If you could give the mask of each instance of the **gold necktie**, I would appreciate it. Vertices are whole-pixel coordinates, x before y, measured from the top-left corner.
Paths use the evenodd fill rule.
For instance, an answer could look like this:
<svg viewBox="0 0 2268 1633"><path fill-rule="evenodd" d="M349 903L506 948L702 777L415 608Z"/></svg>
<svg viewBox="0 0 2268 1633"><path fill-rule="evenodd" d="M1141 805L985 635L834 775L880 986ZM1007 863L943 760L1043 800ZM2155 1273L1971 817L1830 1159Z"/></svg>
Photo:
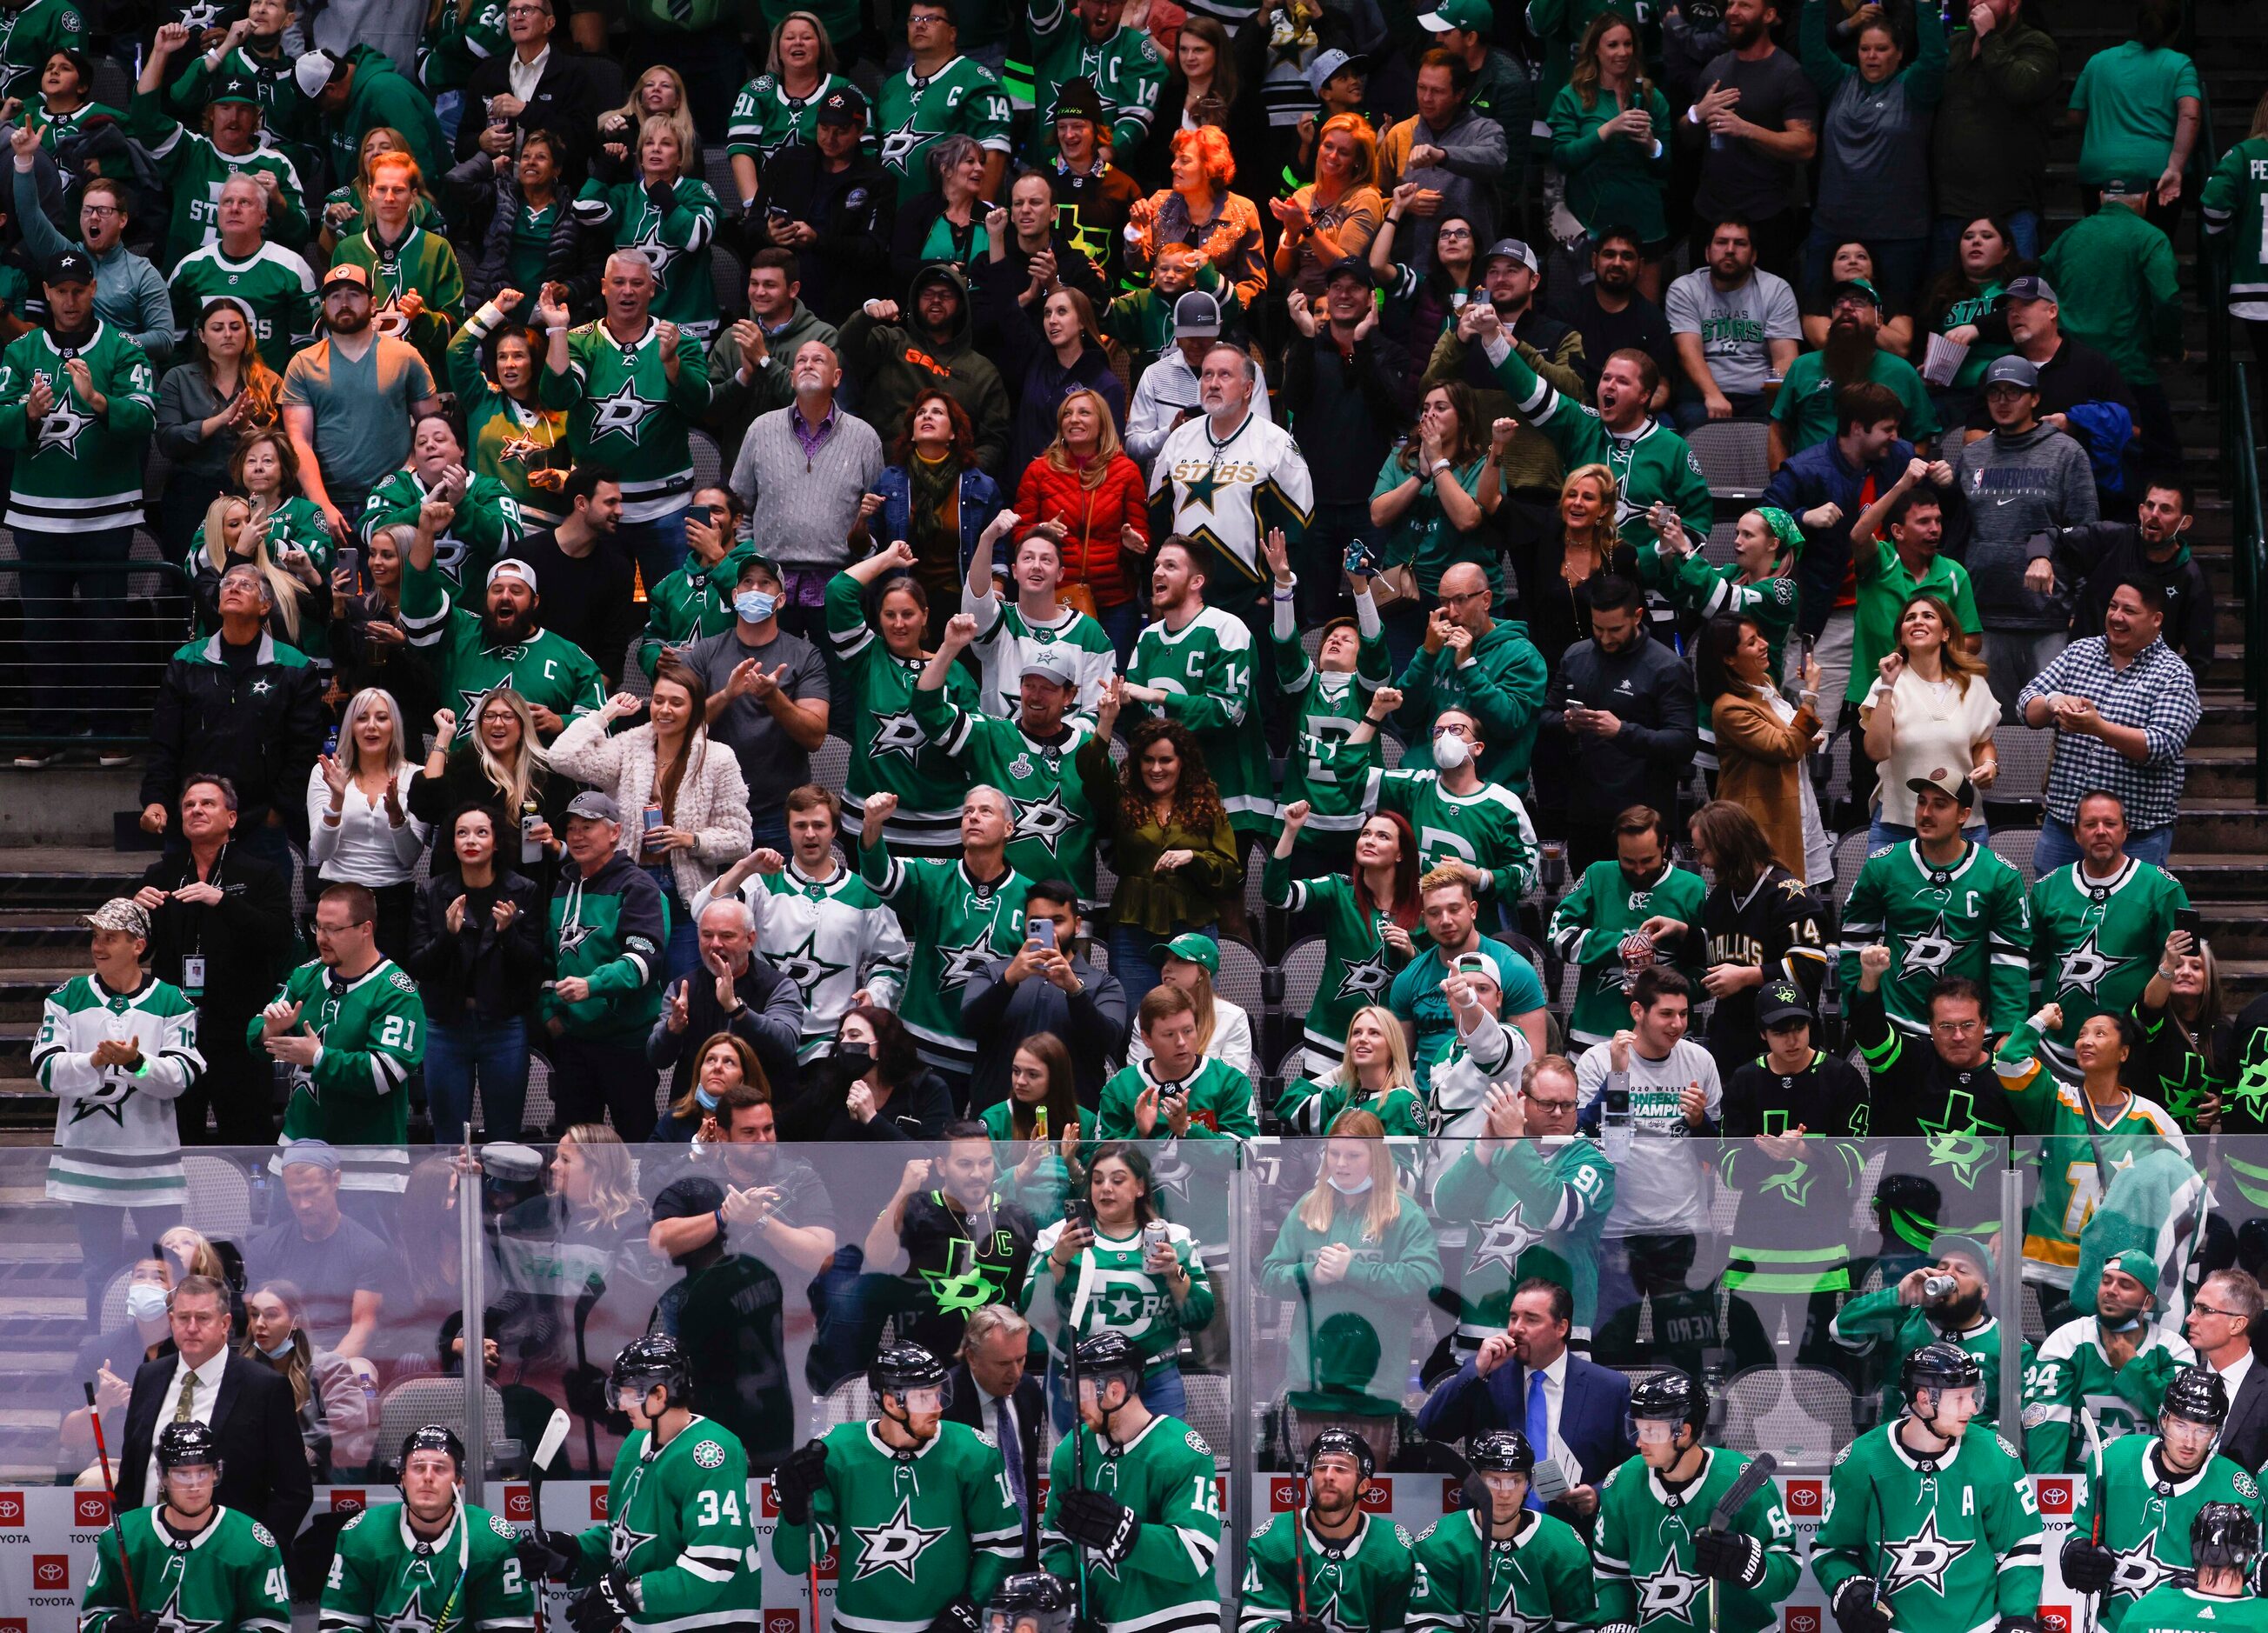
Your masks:
<svg viewBox="0 0 2268 1633"><path fill-rule="evenodd" d="M178 1424L193 1421L193 1413L197 1381L196 1374L192 1371L185 1374L173 1422Z"/></svg>

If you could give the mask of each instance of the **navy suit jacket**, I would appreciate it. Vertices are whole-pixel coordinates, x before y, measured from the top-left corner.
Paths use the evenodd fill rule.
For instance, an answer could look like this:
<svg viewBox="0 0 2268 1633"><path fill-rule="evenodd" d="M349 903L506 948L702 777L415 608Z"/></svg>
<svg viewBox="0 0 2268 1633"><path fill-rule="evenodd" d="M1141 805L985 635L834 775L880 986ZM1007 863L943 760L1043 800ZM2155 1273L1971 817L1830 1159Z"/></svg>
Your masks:
<svg viewBox="0 0 2268 1633"><path fill-rule="evenodd" d="M1580 1466L1580 1478L1568 1469L1569 1482L1598 1485L1610 1471L1637 1454L1629 1419L1630 1382L1623 1373L1571 1354L1568 1357L1557 1433ZM1421 1409L1418 1420L1421 1433L1436 1441L1461 1441L1498 1428L1525 1431L1528 1369L1517 1361L1506 1363L1484 1379L1469 1358L1457 1373L1437 1387ZM1539 1461L1550 1455L1548 1446L1534 1447Z"/></svg>

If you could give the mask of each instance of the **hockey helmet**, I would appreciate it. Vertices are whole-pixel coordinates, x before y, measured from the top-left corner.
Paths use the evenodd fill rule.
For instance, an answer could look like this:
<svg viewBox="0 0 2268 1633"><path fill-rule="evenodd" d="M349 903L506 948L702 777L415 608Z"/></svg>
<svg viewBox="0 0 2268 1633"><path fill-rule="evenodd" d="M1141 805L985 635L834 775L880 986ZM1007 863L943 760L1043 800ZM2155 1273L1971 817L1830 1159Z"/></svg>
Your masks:
<svg viewBox="0 0 2268 1633"><path fill-rule="evenodd" d="M2192 1365L2181 1368L2165 1387L2161 1410L2162 1414L2172 1414L2215 1431L2220 1429L2229 1411L2229 1399L2224 1380L2209 1367Z"/></svg>
<svg viewBox="0 0 2268 1633"><path fill-rule="evenodd" d="M1099 1396L1106 1382L1112 1377L1123 1377L1130 1392L1138 1388L1145 1366L1141 1351L1125 1334L1116 1331L1106 1331L1081 1339L1076 1346L1076 1357L1081 1379L1092 1382Z"/></svg>
<svg viewBox="0 0 2268 1633"><path fill-rule="evenodd" d="M153 1453L161 1477L177 1467L188 1466L217 1466L220 1460L217 1438L209 1426L191 1420L167 1424L157 1437Z"/></svg>
<svg viewBox="0 0 2268 1633"><path fill-rule="evenodd" d="M449 1455L460 1476L466 1464L466 1453L462 1441L455 1431L445 1425L428 1423L413 1430L404 1438L394 1467L397 1482L405 1475L411 1454L419 1451L438 1451Z"/></svg>
<svg viewBox="0 0 2268 1633"><path fill-rule="evenodd" d="M1311 1470L1317 1459L1326 1454L1343 1455L1351 1459L1358 1467L1359 1481L1367 1482L1374 1474L1374 1456L1367 1443L1359 1436L1344 1427L1329 1427L1316 1432L1308 1445L1307 1455L1307 1466Z"/></svg>
<svg viewBox="0 0 2268 1633"><path fill-rule="evenodd" d="M1499 1473L1531 1475L1535 1465L1535 1453L1525 1435L1515 1430L1505 1429L1488 1431L1473 1438L1469 1445L1469 1460L1476 1473Z"/></svg>
<svg viewBox="0 0 2268 1633"><path fill-rule="evenodd" d="M1070 1633L1072 1618L1073 1599L1068 1585L1063 1579L1046 1572L1029 1571L1009 1574L986 1599L983 1615L982 1633L1021 1633L1027 1628L1037 1633Z"/></svg>
<svg viewBox="0 0 2268 1633"><path fill-rule="evenodd" d="M1923 1345L1906 1357L1901 1367L1901 1391L1910 1403L1921 1390L1940 1391L1962 1387L1979 1388L1984 1381L1981 1364L1976 1356L1949 1342L1935 1341Z"/></svg>
<svg viewBox="0 0 2268 1633"><path fill-rule="evenodd" d="M689 1364L680 1344L673 1336L651 1332L627 1343L617 1355L609 1382L609 1399L620 1409L624 1393L635 1393L640 1403L655 1386L665 1387L668 1406L691 1405L692 1389Z"/></svg>
<svg viewBox="0 0 2268 1633"><path fill-rule="evenodd" d="M2210 1502L2202 1505L2191 1522L2190 1538L2193 1565L2199 1570L2232 1570L2248 1571L2260 1548L2260 1529L2252 1512L2237 1503Z"/></svg>
<svg viewBox="0 0 2268 1633"><path fill-rule="evenodd" d="M877 1352L866 1375L870 1392L878 1404L885 1393L903 1399L912 1390L928 1388L939 1391L941 1408L951 1403L951 1378L941 1362L926 1348L915 1343L897 1342L887 1345Z"/></svg>
<svg viewBox="0 0 2268 1633"><path fill-rule="evenodd" d="M1646 1379L1633 1387L1629 1410L1633 1420L1665 1420L1675 1423L1697 1423L1705 1416L1708 1404L1706 1394L1684 1371L1673 1369Z"/></svg>

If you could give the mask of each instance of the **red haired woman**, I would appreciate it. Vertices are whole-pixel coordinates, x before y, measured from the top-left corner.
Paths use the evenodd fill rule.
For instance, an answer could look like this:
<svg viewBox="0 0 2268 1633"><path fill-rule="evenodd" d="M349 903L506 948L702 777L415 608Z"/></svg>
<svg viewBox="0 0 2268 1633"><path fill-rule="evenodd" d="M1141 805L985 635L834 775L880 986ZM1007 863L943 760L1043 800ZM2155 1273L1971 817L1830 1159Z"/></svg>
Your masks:
<svg viewBox="0 0 2268 1633"><path fill-rule="evenodd" d="M1136 236L1128 246L1128 270L1145 279L1161 248L1188 244L1211 262L1248 309L1254 305L1268 284L1269 268L1263 255L1260 217L1252 200L1229 190L1237 169L1226 132L1210 125L1177 132L1172 138L1171 187L1134 204L1128 226Z"/></svg>

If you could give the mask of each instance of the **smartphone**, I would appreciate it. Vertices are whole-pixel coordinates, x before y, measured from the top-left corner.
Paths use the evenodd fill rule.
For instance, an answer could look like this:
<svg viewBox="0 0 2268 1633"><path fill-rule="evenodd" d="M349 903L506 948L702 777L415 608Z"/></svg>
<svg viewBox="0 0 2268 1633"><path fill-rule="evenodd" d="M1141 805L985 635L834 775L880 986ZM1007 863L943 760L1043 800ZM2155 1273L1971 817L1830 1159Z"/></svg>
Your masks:
<svg viewBox="0 0 2268 1633"><path fill-rule="evenodd" d="M347 574L350 583L358 592L362 584L360 552L358 547L341 547L336 552L335 563L337 568Z"/></svg>
<svg viewBox="0 0 2268 1633"><path fill-rule="evenodd" d="M2176 909L2174 918L2174 930L2188 933L2198 944L2202 945L2205 936L2201 911L2193 908Z"/></svg>
<svg viewBox="0 0 2268 1633"><path fill-rule="evenodd" d="M1066 1196L1063 1205L1063 1217L1066 1226L1092 1229L1094 1217L1086 1202L1074 1196Z"/></svg>
<svg viewBox="0 0 2268 1633"><path fill-rule="evenodd" d="M1375 573L1376 563L1375 554L1366 541L1359 539L1350 541L1345 549L1343 564L1344 571L1350 576L1370 576Z"/></svg>
<svg viewBox="0 0 2268 1633"><path fill-rule="evenodd" d="M1027 941L1050 950L1057 947L1057 926L1052 919L1040 918L1027 921L1026 927Z"/></svg>

